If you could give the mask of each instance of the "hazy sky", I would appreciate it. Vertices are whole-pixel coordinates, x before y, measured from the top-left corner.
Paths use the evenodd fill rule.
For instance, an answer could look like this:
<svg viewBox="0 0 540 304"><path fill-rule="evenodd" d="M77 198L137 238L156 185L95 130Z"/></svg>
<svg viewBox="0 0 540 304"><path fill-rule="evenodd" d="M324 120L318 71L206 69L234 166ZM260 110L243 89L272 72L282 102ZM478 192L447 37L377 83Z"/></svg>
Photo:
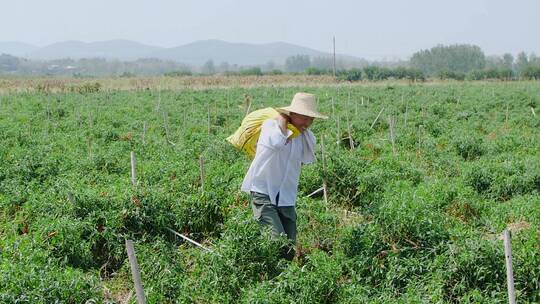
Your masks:
<svg viewBox="0 0 540 304"><path fill-rule="evenodd" d="M331 52L333 35L335 35L337 52L371 59L399 57L404 58L421 49L429 48L437 44L470 43L479 45L487 54L517 53L522 50L540 55L540 0L458 0L444 1L432 0L324 1L312 0L308 1L280 0L265 1L231 0L210 1L136 0L0 0L0 41L20 41L42 46L56 42L68 40L95 41L115 39L127 39L153 45L169 47L181 45L197 40L220 39L233 42L264 43L282 41Z"/></svg>

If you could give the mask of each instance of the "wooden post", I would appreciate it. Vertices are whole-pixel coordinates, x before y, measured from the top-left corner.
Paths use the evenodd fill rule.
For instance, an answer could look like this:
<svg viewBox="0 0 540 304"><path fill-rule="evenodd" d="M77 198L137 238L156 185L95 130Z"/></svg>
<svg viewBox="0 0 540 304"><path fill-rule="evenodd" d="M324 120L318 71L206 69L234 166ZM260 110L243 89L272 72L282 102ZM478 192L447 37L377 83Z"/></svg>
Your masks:
<svg viewBox="0 0 540 304"><path fill-rule="evenodd" d="M323 196L325 204L326 211L330 210L329 209L328 200L327 188L327 185L325 180L323 180Z"/></svg>
<svg viewBox="0 0 540 304"><path fill-rule="evenodd" d="M133 186L135 187L137 186L136 169L136 159L134 151L131 151L131 181Z"/></svg>
<svg viewBox="0 0 540 304"><path fill-rule="evenodd" d="M354 143L351 132L352 132L351 125L349 120L349 116L347 111L346 113L347 125L348 131L348 135L350 148L351 150L354 149Z"/></svg>
<svg viewBox="0 0 540 304"><path fill-rule="evenodd" d="M396 153L395 144L395 120L394 116L389 116L388 120L389 122L389 126L390 138L392 146L393 155L397 154Z"/></svg>
<svg viewBox="0 0 540 304"><path fill-rule="evenodd" d="M373 122L370 127L371 130L375 124L384 110L384 106L380 111L377 116Z"/></svg>
<svg viewBox="0 0 540 304"><path fill-rule="evenodd" d="M140 273L132 240L126 240L126 247L127 251L133 279L135 287L137 298L137 304L145 304L145 296Z"/></svg>
<svg viewBox="0 0 540 304"><path fill-rule="evenodd" d="M513 272L512 259L511 238L511 234L509 230L505 229L503 233L505 254L506 267L507 271L507 281L508 295L508 299L510 304L516 304L515 296L514 283Z"/></svg>
<svg viewBox="0 0 540 304"><path fill-rule="evenodd" d="M204 191L205 175L204 160L202 155L200 155L199 160L200 170L200 174L201 190Z"/></svg>

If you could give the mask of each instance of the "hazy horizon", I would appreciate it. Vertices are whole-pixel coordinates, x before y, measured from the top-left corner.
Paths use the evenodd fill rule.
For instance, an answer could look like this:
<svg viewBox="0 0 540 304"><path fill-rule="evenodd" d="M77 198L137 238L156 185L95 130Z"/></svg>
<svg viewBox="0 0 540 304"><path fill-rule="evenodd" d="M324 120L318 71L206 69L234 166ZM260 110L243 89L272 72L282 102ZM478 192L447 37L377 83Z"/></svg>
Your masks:
<svg viewBox="0 0 540 304"><path fill-rule="evenodd" d="M522 0L511 2L482 0L445 2L417 0L403 2L386 0L375 3L367 3L355 1L300 1L290 2L281 0L264 3L229 0L180 3L172 0L165 0L148 2L140 0L131 1L121 0L112 2L101 0L85 3L75 3L65 0L54 0L46 2L30 0L22 2L8 2L1 4L6 13L0 21L0 41L18 41L42 47L54 43L73 40L89 42L123 39L161 47L173 47L201 40L217 39L229 42L262 44L276 42L290 43L325 52L332 52L332 37L336 36L336 52L368 59L405 59L418 50L430 48L438 44L468 43L480 46L487 55L501 55L507 52L514 54L522 51L540 54L540 40L535 38L540 27L540 19L536 17L540 9L540 1Z"/></svg>

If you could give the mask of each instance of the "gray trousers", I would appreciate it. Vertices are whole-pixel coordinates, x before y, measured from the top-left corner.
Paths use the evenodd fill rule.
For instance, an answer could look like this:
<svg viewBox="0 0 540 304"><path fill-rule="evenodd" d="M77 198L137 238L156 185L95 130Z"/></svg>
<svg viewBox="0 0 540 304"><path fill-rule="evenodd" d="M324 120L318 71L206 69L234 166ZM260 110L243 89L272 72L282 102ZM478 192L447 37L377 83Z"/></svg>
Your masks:
<svg viewBox="0 0 540 304"><path fill-rule="evenodd" d="M280 207L272 204L268 195L256 192L251 192L250 198L254 217L261 225L267 225L271 227L273 235L277 236L283 234L294 244L296 243L297 228L296 225L296 212L294 206L288 206Z"/></svg>

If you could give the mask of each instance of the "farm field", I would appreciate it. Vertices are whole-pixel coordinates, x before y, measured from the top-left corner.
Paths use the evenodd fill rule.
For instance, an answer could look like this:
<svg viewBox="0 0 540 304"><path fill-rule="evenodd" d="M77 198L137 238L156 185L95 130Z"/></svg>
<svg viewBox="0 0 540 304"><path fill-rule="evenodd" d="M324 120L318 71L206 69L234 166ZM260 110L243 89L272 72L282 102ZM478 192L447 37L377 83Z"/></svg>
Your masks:
<svg viewBox="0 0 540 304"><path fill-rule="evenodd" d="M299 85L280 86L213 82L190 87L190 81L170 86L127 81L120 91L105 83L94 87L89 83L34 85L27 91L22 80L0 81L0 287L0 303L110 303L136 303L124 239L133 239L148 303L507 303L505 258L501 232L507 228L511 230L516 297L519 303L540 303L540 95L540 82L529 81L500 82L379 83L310 85L310 79L303 79ZM312 128L319 142L318 163L303 167L299 186L297 255L291 263L278 259L282 244L273 240L253 222L247 196L238 190L251 161L224 140L237 129L246 112L270 106L286 106L298 90L318 95L320 111L329 115L329 120L316 120ZM170 230L185 234L213 251L208 252L177 237ZM132 186L130 160L132 150L136 156L137 184ZM328 202L321 193L307 197L327 182Z"/></svg>

